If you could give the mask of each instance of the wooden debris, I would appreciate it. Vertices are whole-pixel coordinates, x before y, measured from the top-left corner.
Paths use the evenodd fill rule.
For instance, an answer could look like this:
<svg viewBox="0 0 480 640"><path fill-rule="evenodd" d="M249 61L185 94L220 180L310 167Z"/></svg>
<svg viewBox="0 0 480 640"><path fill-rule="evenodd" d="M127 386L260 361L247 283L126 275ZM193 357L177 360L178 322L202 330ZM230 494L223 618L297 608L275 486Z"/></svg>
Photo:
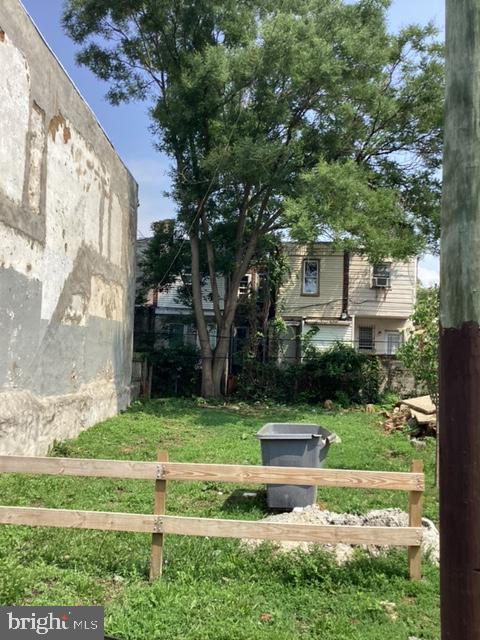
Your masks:
<svg viewBox="0 0 480 640"><path fill-rule="evenodd" d="M391 412L383 411L382 416L386 418L386 419L383 425L384 429L388 432L391 432L397 430L402 430L406 427L408 423L411 418L411 412L408 407L402 408L401 407Z"/></svg>
<svg viewBox="0 0 480 640"><path fill-rule="evenodd" d="M381 414L385 419L382 427L388 432L405 429L408 426L418 436L431 435L436 436L436 408L428 395L415 398L405 399L397 403L392 411L383 411Z"/></svg>

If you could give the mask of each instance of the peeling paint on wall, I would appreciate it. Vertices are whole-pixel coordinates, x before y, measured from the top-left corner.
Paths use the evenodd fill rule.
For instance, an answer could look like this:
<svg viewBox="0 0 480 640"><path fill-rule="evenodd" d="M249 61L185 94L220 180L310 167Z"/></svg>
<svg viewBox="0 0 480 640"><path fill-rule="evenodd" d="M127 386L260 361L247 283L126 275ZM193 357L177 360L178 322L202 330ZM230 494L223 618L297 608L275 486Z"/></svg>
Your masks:
<svg viewBox="0 0 480 640"><path fill-rule="evenodd" d="M129 402L134 294L134 242L136 227L137 186L88 108L17 0L0 4L0 67L4 76L0 85L1 120L0 125L0 340L0 453L44 453L53 439L72 437L82 429L126 407Z"/></svg>

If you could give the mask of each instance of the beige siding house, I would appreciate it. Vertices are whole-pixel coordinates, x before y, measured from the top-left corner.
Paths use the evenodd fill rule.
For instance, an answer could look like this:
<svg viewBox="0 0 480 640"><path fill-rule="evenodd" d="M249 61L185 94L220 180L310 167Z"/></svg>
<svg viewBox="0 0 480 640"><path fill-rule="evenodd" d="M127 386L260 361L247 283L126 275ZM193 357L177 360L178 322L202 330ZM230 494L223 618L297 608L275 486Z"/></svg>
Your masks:
<svg viewBox="0 0 480 640"><path fill-rule="evenodd" d="M334 250L330 243L316 243L308 247L288 242L285 246L287 252L290 272L286 282L279 293L278 311L288 325L284 343L284 358L290 360L299 357L300 337L309 335L313 345L320 349L328 348L338 341L350 344L365 352L393 355L403 341L415 303L417 276L417 258L404 262L386 261L375 266L362 256Z"/></svg>
<svg viewBox="0 0 480 640"><path fill-rule="evenodd" d="M386 262L373 266L365 257L334 250L330 243L317 243L307 246L291 243L284 243L289 265L289 272L285 283L277 294L276 313L283 318L287 326L285 334L281 340L280 358L285 362L297 361L302 355L302 337L308 336L315 348L325 349L340 341L353 346L363 352L393 355L404 340L415 303L417 276L417 258L404 262ZM197 344L198 340L191 306L181 300L180 292L183 282L179 276L173 286L167 291L151 293L147 304L151 310L150 329L155 330L157 347L180 344ZM212 348L216 343L216 328L208 279L203 289L203 305L207 318ZM258 275L253 270L245 276L239 290L239 296L258 286ZM235 349L235 338L248 335L248 327L241 324L233 328L232 344ZM225 283L223 276L218 276L222 307ZM139 241L138 252L144 251L143 241ZM137 331L141 329L137 322Z"/></svg>

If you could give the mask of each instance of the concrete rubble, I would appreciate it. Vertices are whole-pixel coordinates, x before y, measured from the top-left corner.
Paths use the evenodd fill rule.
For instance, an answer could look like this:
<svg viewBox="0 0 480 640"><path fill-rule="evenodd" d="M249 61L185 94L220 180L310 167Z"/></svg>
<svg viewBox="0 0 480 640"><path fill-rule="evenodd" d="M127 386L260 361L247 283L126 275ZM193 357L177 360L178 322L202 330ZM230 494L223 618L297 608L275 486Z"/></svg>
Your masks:
<svg viewBox="0 0 480 640"><path fill-rule="evenodd" d="M268 516L262 521L267 522L298 524L333 525L366 526L401 527L408 526L408 514L397 508L377 510L372 510L363 515L332 512L320 509L316 504L302 508L297 508L292 511ZM438 567L439 559L439 531L433 522L426 518L422 518L423 533L422 552L428 560ZM360 548L375 556L380 555L385 547L361 545L357 546L340 543L322 545L323 548L334 555L338 564L343 564L349 561L352 557L356 548ZM284 541L274 543L279 552L285 552L296 550L308 552L315 548L316 544L305 542ZM246 540L242 542L249 547L254 548L262 544L262 540Z"/></svg>

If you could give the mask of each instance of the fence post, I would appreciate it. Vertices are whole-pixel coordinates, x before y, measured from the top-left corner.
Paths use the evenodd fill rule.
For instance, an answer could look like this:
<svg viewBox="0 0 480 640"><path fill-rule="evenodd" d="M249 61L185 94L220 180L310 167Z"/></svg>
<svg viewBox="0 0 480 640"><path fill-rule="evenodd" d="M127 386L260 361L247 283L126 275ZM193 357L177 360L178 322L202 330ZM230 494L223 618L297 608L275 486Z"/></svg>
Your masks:
<svg viewBox="0 0 480 640"><path fill-rule="evenodd" d="M409 526L418 528L422 526L423 491L409 491ZM422 576L421 571L421 561L422 557L421 546L408 546L409 573L412 580L420 580ZM411 471L415 473L423 473L423 462L420 460L414 460L411 465Z"/></svg>
<svg viewBox="0 0 480 640"><path fill-rule="evenodd" d="M152 533L152 546L150 572L150 580L154 580L162 575L163 554L163 542L164 537L163 533ZM165 515L166 501L166 480L162 479L157 479L155 483L155 494L154 515ZM162 451L157 451L157 462L168 462L168 452Z"/></svg>

